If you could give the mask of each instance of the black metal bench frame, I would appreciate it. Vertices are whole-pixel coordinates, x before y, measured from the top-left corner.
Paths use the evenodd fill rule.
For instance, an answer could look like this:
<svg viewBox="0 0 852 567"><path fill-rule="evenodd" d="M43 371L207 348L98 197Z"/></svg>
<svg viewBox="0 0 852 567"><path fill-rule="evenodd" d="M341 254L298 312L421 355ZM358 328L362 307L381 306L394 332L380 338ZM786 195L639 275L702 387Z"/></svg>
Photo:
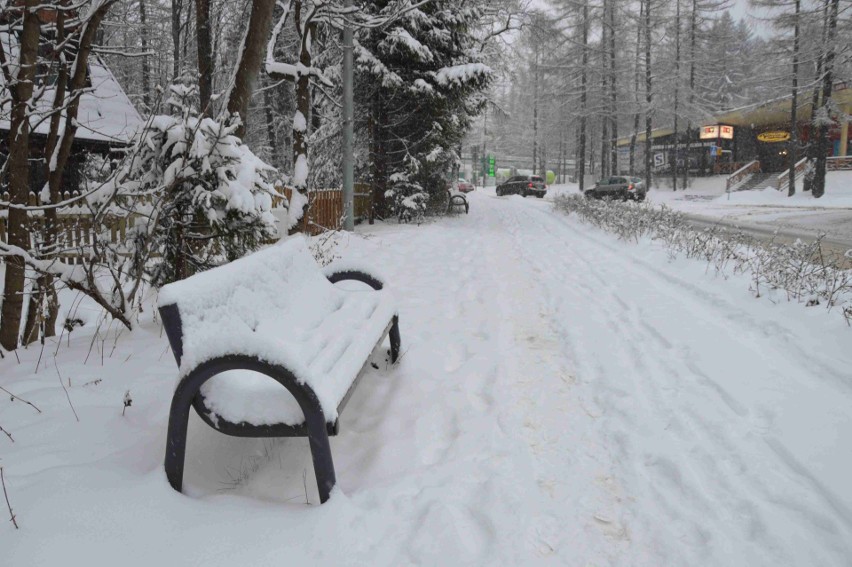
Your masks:
<svg viewBox="0 0 852 567"><path fill-rule="evenodd" d="M202 420L213 428L227 435L241 437L308 437L321 504L327 501L336 482L336 477L328 437L339 434L339 418L332 423L327 422L318 398L310 386L299 382L290 370L283 366L269 363L248 355L228 355L209 360L192 369L180 382L173 396L170 410L164 468L169 482L176 491L182 491L187 435L190 407L194 408ZM294 426L283 424L255 425L245 422L233 423L218 416L214 422L200 392L202 385L212 377L230 370L247 370L261 373L277 381L291 393L303 411L305 420L302 424ZM177 304L160 306L159 310L172 351L179 368L183 352L183 338L181 318ZM398 316L394 315L376 344L377 348L389 335L391 363L396 363L399 357L401 343ZM332 284L346 280L360 281L376 290L383 289L383 283L371 275L357 271L347 270L333 273L327 277ZM337 408L339 416L369 365L369 356Z"/></svg>
<svg viewBox="0 0 852 567"><path fill-rule="evenodd" d="M455 207L464 207L465 213L469 215L469 204L467 200L466 196L460 193L454 194L448 190L448 201L447 214L451 213Z"/></svg>

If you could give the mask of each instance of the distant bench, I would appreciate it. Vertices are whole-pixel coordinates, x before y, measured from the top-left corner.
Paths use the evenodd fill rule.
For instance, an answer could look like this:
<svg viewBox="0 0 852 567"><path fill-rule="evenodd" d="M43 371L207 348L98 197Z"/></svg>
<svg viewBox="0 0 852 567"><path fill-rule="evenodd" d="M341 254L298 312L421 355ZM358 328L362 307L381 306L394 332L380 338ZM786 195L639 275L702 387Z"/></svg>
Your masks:
<svg viewBox="0 0 852 567"><path fill-rule="evenodd" d="M448 196L448 205L447 212L448 214L457 210L458 209L464 209L465 213L469 214L469 204L467 198L463 193L455 192L451 190L447 190Z"/></svg>
<svg viewBox="0 0 852 567"><path fill-rule="evenodd" d="M355 265L322 271L309 252L303 237L298 236L233 262L163 287L159 294L159 310L180 373L171 404L165 462L167 478L174 489L181 492L190 405L207 424L224 434L242 437L308 437L321 502L327 501L336 481L328 436L339 433L339 416L368 365L370 354L390 335L390 362L396 362L401 348L397 312L380 278ZM368 291L347 291L332 284L345 280L357 280L374 288Z"/></svg>

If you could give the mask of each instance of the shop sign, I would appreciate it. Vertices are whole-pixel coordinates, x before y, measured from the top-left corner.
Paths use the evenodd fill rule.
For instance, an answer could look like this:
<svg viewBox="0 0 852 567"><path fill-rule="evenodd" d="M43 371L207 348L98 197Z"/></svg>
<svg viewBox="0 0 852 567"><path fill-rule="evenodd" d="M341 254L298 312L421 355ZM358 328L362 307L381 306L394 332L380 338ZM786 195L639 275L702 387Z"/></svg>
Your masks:
<svg viewBox="0 0 852 567"><path fill-rule="evenodd" d="M732 126L721 125L719 128L719 132L720 138L725 139L733 139L734 127Z"/></svg>
<svg viewBox="0 0 852 567"><path fill-rule="evenodd" d="M700 131L700 139L715 139L719 137L719 126L703 126Z"/></svg>
<svg viewBox="0 0 852 567"><path fill-rule="evenodd" d="M757 137L758 141L770 143L780 142L784 142L789 140L791 136L790 132L784 131L769 131L761 133Z"/></svg>

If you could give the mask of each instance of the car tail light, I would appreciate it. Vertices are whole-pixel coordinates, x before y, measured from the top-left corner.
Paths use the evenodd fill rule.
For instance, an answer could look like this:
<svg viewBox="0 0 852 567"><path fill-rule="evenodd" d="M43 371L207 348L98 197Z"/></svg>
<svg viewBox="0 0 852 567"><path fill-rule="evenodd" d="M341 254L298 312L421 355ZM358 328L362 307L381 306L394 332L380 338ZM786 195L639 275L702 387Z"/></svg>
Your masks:
<svg viewBox="0 0 852 567"><path fill-rule="evenodd" d="M533 183L531 182L528 183L528 188L532 188L533 187Z"/></svg>
<svg viewBox="0 0 852 567"><path fill-rule="evenodd" d="M630 184L628 188L629 192L630 191L634 190L634 185L632 184Z"/></svg>

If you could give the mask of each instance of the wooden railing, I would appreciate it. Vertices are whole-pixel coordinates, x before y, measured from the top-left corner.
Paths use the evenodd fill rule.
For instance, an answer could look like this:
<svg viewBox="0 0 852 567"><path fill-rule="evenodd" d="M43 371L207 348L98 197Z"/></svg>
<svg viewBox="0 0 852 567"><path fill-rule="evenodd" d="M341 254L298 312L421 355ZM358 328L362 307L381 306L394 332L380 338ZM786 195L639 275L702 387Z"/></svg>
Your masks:
<svg viewBox="0 0 852 567"><path fill-rule="evenodd" d="M783 192L787 190L789 186L789 169L788 169L778 175L774 181L774 185L776 189ZM798 161L794 166L796 174L802 173L805 170L808 160L807 156Z"/></svg>
<svg viewBox="0 0 852 567"><path fill-rule="evenodd" d="M826 163L826 167L827 171L852 170L852 156L838 156L827 158Z"/></svg>
<svg viewBox="0 0 852 567"><path fill-rule="evenodd" d="M726 191L730 191L734 187L743 181L744 179L753 174L761 171L760 163L758 160L754 160L744 165L728 177L726 183Z"/></svg>
<svg viewBox="0 0 852 567"><path fill-rule="evenodd" d="M716 162L713 167L713 171L714 175L721 175L726 174L730 175L749 162L726 162L722 163Z"/></svg>

